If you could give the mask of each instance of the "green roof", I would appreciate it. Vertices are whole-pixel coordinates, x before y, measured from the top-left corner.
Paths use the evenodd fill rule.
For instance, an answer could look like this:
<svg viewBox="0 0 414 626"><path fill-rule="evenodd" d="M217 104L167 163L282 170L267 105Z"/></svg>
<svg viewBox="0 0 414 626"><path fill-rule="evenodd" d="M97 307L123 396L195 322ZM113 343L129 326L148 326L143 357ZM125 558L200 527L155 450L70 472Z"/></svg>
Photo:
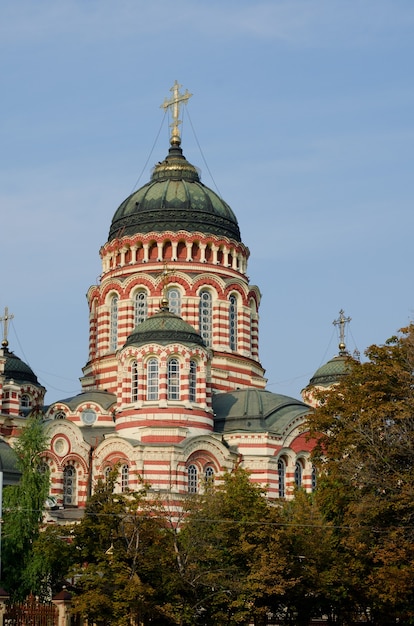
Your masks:
<svg viewBox="0 0 414 626"><path fill-rule="evenodd" d="M162 309L136 326L134 330L129 336L124 347L131 345L138 346L150 343L157 343L163 345L171 343L179 343L187 345L197 345L205 347L204 341L197 331L180 317L169 311L165 308Z"/></svg>
<svg viewBox="0 0 414 626"><path fill-rule="evenodd" d="M351 357L347 354L341 354L334 357L318 369L310 380L309 385L316 386L327 386L339 382L341 378L347 374L349 370L349 360Z"/></svg>
<svg viewBox="0 0 414 626"><path fill-rule="evenodd" d="M237 390L227 393L221 393L213 396L213 407L215 418L215 431L225 433L241 431L248 432L270 432L276 434L282 434L288 425L298 417L304 417L311 410L309 406L299 400L283 395L252 388Z"/></svg>
<svg viewBox="0 0 414 626"><path fill-rule="evenodd" d="M15 382L22 383L32 383L39 386L38 380L32 369L28 365L12 352L8 351L7 346L4 351L6 358L4 373L5 378L9 380L13 379Z"/></svg>
<svg viewBox="0 0 414 626"><path fill-rule="evenodd" d="M97 404L107 411L112 405L116 403L116 397L113 393L103 390L95 390L91 391L85 391L75 396L60 400L57 402L67 405L73 412L82 404L91 402Z"/></svg>
<svg viewBox="0 0 414 626"><path fill-rule="evenodd" d="M173 231L200 232L207 235L217 235L240 241L240 233L236 217L229 205L213 191L201 183L197 169L186 160L179 145L172 145L167 158L155 166L150 182L129 196L118 208L111 223L108 241L126 235L141 233Z"/></svg>

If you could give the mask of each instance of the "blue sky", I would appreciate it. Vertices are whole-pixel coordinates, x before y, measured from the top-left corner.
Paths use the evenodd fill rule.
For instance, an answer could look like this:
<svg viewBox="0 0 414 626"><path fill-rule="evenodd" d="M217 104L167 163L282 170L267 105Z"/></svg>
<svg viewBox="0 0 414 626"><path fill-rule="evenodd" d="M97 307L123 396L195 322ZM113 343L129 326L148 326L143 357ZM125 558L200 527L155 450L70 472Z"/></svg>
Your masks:
<svg viewBox="0 0 414 626"><path fill-rule="evenodd" d="M338 333L332 322L342 307L352 319L346 342L351 351L384 341L412 319L414 307L412 280L414 213L412 209L414 185L414 3L410 0L156 0L18 0L2 0L0 7L0 233L0 312L7 306L14 316L9 333L10 349L29 363L48 390L47 402L75 394L88 353L88 312L85 294L100 274L99 247L105 243L113 213L126 195L149 179L151 167L167 154L169 129L160 107L175 79L193 94L184 116L182 131L184 155L201 170L203 183L219 191L237 215L244 242L252 251L248 271L251 282L258 285L263 295L260 312L261 356L272 391L297 397L317 367L337 353Z"/></svg>

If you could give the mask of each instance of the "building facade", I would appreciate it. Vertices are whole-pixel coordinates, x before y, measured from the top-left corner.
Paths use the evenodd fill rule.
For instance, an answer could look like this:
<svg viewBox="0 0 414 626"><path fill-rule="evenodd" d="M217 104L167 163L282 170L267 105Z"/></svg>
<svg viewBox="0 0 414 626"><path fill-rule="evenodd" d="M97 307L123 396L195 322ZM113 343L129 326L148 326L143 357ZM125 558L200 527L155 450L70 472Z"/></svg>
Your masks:
<svg viewBox="0 0 414 626"><path fill-rule="evenodd" d="M13 438L32 407L42 407L49 447L44 457L52 476L51 495L56 506L50 514L60 521L80 516L97 478L103 478L116 464L119 468L119 491L139 489L143 479L156 492L179 503L182 498L203 488L205 481L219 480L222 473L240 465L249 470L252 480L266 488L270 499L291 498L297 484L309 491L315 487L315 477L309 458L312 444L303 428L310 406L306 402L267 391L265 373L259 358L259 287L250 284L247 272L249 250L242 240L236 216L226 202L202 183L197 169L184 157L179 130L179 108L189 95L180 93L176 82L172 90L172 98L163 105L172 110L172 132L167 157L155 166L149 182L126 198L113 215L107 240L100 249L102 271L98 283L88 289L89 327L89 354L78 395L43 406L44 392L32 371L10 376L12 361L17 359L4 344L0 360L2 437Z"/></svg>

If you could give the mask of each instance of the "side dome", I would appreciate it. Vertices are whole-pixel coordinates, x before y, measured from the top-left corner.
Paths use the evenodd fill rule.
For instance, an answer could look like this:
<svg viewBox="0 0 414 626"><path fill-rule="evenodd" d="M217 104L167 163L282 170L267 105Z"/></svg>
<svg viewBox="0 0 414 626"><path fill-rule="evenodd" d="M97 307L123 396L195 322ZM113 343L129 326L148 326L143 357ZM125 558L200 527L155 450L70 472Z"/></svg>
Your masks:
<svg viewBox="0 0 414 626"><path fill-rule="evenodd" d="M249 388L226 393L221 393L213 396L213 408L215 416L215 432L226 433L242 431L253 432L269 432L277 434L281 434L291 422L299 417L305 417L312 409L303 402L287 396L263 390Z"/></svg>
<svg viewBox="0 0 414 626"><path fill-rule="evenodd" d="M131 194L118 208L111 223L108 239L110 241L118 237L140 233L174 231L200 232L204 234L230 238L240 243L241 237L236 217L229 205L208 187L201 183L197 169L186 160L179 145L174 144L170 147L168 156L154 168L150 182Z"/></svg>
<svg viewBox="0 0 414 626"><path fill-rule="evenodd" d="M11 353L6 346L4 349L4 354L6 358L4 370L4 375L7 380L13 380L18 383L31 383L35 385L39 385L37 377L29 366L12 352Z"/></svg>
<svg viewBox="0 0 414 626"><path fill-rule="evenodd" d="M159 311L136 326L125 342L124 347L131 346L139 346L151 343L157 343L163 345L170 343L180 343L186 345L198 345L206 348L205 344L202 338L192 326L179 317L164 307Z"/></svg>
<svg viewBox="0 0 414 626"><path fill-rule="evenodd" d="M327 387L334 384L339 383L342 378L349 372L349 363L350 357L348 353L340 354L332 358L325 364L318 368L310 380L308 386L318 386Z"/></svg>

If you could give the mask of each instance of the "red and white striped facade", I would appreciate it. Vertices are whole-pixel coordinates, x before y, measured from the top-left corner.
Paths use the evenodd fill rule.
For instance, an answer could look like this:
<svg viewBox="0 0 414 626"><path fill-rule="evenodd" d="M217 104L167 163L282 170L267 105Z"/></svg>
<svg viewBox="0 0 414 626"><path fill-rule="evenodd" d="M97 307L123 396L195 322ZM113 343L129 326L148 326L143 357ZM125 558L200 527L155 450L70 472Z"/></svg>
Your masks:
<svg viewBox="0 0 414 626"><path fill-rule="evenodd" d="M252 480L267 487L270 498L292 497L296 483L310 490L315 486L309 458L311 444L302 431L308 407L303 403L265 391L266 381L259 359L259 319L260 293L258 287L250 285L247 273L249 250L242 242L219 233L211 234L195 229L175 229L169 224L168 228L124 233L123 228L101 247L102 272L98 283L88 289L89 321L89 354L81 380L82 389L78 396L53 403L45 412L49 448L44 457L52 476L51 494L56 504L55 517L68 518L68 512L83 509L97 478L102 478L116 463L119 467L119 490L139 489L143 481L162 494L165 501L177 507L184 496L201 490L205 480L219 480L222 474L241 464L251 472ZM189 340L182 339L183 333L165 338L161 301L169 300L169 320L184 328L191 327ZM257 392L259 406L252 422L247 408L235 416L231 411L236 399L247 407L251 391ZM223 412L216 416L215 397L229 397L229 420ZM148 327L160 329L146 341L141 341L139 331ZM271 399L271 409L260 409L263 395ZM279 425L277 417L280 406L284 417Z"/></svg>

